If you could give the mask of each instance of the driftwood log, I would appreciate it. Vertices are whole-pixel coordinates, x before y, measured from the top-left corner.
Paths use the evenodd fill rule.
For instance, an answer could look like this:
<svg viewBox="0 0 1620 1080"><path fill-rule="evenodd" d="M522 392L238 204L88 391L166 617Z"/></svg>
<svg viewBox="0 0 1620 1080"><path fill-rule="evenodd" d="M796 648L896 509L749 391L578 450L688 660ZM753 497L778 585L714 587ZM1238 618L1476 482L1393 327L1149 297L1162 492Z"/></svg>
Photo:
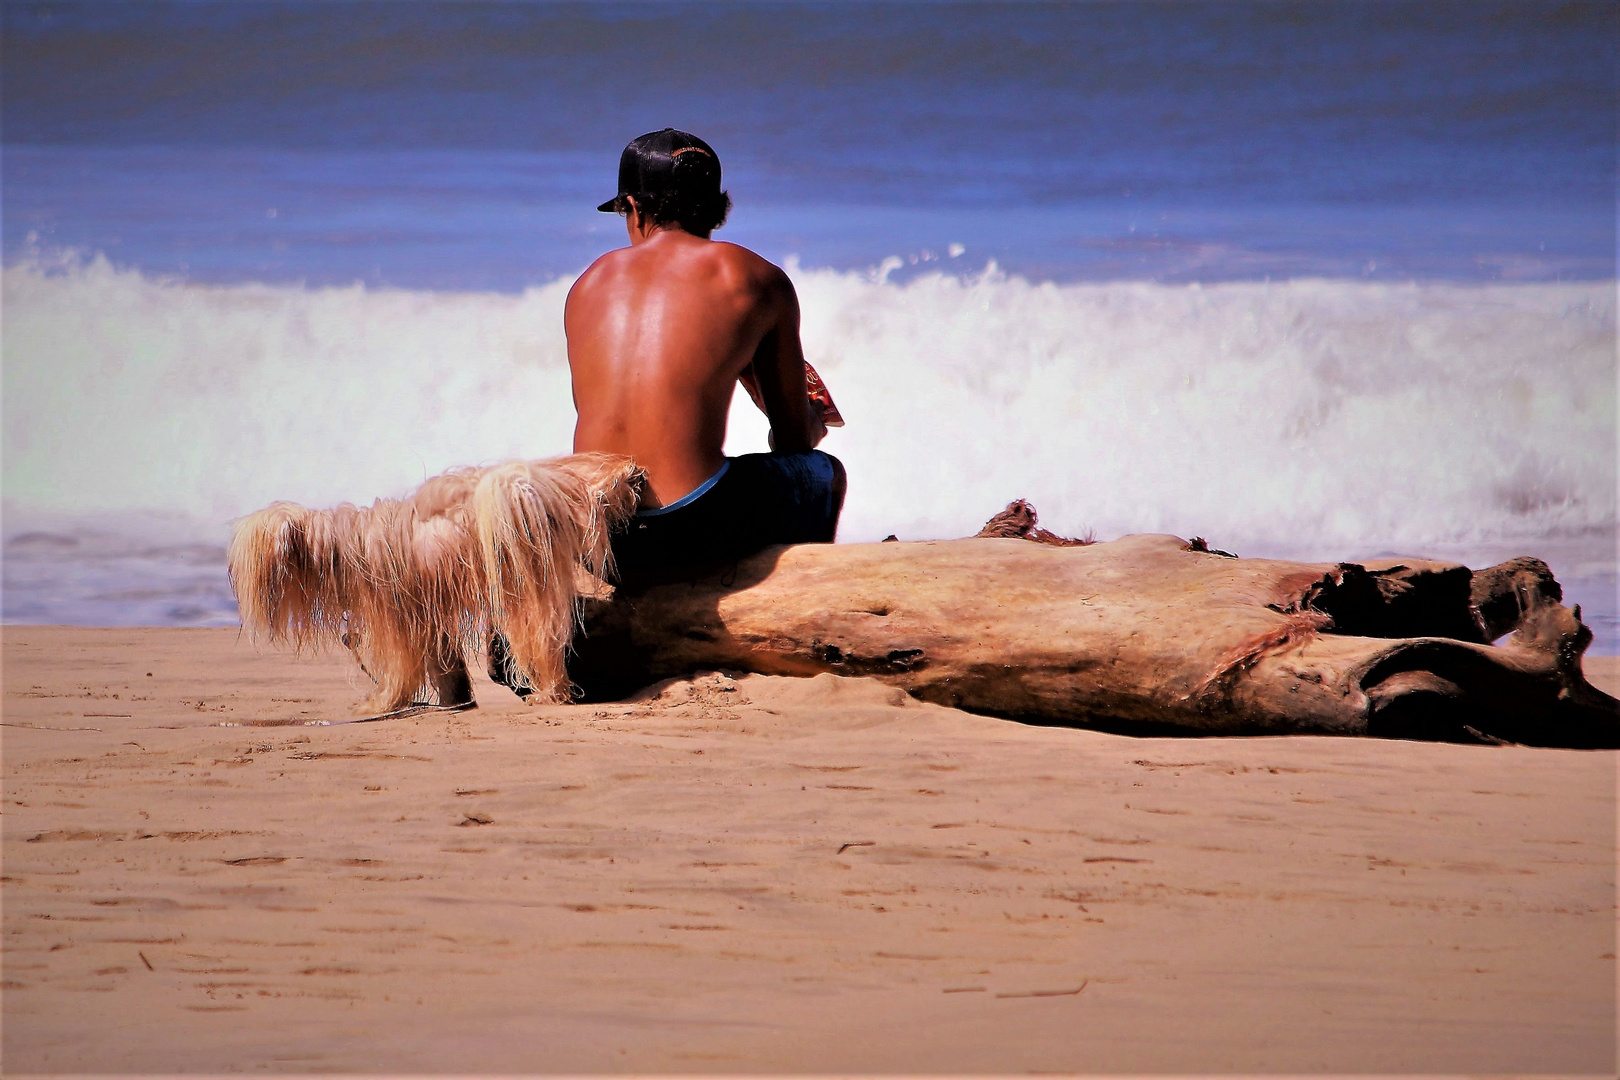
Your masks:
<svg viewBox="0 0 1620 1080"><path fill-rule="evenodd" d="M1014 538L773 548L714 575L587 602L568 673L591 700L615 699L662 678L710 668L802 676L825 672L876 677L921 699L998 716L1141 735L1335 734L1578 747L1620 747L1620 704L1585 682L1580 659L1592 637L1543 562L1521 558L1477 573L1457 564L1414 560L1320 565L1235 557L1168 535L1139 535L1099 544L1032 543L1029 531L1013 530Z"/></svg>

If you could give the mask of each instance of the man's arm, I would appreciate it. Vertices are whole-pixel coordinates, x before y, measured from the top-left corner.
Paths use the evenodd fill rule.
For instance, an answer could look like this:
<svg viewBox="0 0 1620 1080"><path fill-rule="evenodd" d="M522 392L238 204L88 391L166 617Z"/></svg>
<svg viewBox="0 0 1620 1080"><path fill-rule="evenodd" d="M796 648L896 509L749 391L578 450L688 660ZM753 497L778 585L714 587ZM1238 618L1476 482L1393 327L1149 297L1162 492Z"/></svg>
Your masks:
<svg viewBox="0 0 1620 1080"><path fill-rule="evenodd" d="M778 280L773 284L775 321L758 348L751 364L742 374L743 384L770 421L772 450L782 453L799 453L815 447L826 434L827 428L812 406L807 392L804 357L799 334L800 313L795 291L787 277L778 270Z"/></svg>

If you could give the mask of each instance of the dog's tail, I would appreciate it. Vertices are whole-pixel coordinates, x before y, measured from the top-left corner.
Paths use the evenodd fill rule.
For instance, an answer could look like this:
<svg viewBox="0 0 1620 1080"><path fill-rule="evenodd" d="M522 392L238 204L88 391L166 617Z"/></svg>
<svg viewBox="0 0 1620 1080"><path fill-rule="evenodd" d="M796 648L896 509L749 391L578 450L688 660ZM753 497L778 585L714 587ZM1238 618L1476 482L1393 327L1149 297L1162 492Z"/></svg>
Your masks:
<svg viewBox="0 0 1620 1080"><path fill-rule="evenodd" d="M611 572L610 533L634 513L642 474L630 459L618 455L584 454L550 461L511 462L488 469L480 477L472 497L490 628L506 637L512 664L540 701L563 700L571 690L565 668L567 650L577 625L580 595L579 568L599 578Z"/></svg>
<svg viewBox="0 0 1620 1080"><path fill-rule="evenodd" d="M353 603L354 567L346 554L355 525L362 512L347 504L327 511L312 511L295 503L277 502L236 522L226 561L243 623L250 633L276 643L288 643L300 648L337 636Z"/></svg>

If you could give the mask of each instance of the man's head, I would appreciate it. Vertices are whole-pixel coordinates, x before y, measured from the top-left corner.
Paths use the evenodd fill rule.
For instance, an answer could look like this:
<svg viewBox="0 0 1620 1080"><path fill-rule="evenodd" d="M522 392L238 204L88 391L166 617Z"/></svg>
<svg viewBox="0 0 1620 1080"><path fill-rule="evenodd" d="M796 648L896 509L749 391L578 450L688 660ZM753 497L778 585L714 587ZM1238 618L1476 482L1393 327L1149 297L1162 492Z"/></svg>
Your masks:
<svg viewBox="0 0 1620 1080"><path fill-rule="evenodd" d="M721 188L721 166L713 150L701 138L670 128L636 137L622 152L619 173L619 194L597 208L604 212L628 213L632 204L651 225L677 225L685 231L704 238L725 222L732 201Z"/></svg>

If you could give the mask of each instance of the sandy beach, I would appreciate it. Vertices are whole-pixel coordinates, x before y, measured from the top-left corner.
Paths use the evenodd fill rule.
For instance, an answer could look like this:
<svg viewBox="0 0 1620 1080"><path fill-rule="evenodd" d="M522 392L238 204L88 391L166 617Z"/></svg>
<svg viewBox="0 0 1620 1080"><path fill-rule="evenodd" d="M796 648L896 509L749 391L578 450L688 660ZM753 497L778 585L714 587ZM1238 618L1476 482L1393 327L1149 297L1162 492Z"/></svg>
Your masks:
<svg viewBox="0 0 1620 1080"><path fill-rule="evenodd" d="M1615 1069L1615 753L1314 738L1144 740L1005 722L923 704L867 679L698 676L623 704L531 708L480 678L476 711L343 725L366 690L346 656L296 657L257 649L232 630L6 628L4 632L4 1065L6 1072L1060 1072L1613 1073ZM1620 664L1592 657L1588 677L1613 694Z"/></svg>

